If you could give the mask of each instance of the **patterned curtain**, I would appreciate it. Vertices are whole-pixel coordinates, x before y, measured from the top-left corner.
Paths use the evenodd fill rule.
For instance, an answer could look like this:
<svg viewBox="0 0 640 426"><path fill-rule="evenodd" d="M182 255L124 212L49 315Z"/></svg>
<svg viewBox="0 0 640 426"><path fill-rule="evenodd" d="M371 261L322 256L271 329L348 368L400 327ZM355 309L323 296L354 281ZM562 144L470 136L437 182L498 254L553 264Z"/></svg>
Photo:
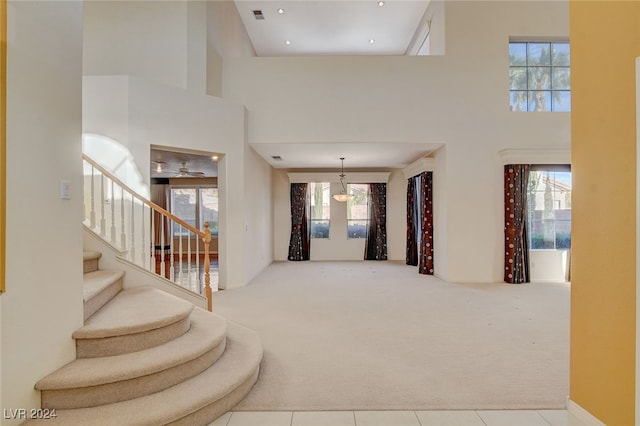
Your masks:
<svg viewBox="0 0 640 426"><path fill-rule="evenodd" d="M373 183L369 185L369 223L368 225L364 259L367 260L387 260L387 242L386 219L386 183Z"/></svg>
<svg viewBox="0 0 640 426"><path fill-rule="evenodd" d="M307 183L292 183L290 189L291 211L291 231L288 260L297 261L309 260L310 256L310 231L307 220Z"/></svg>
<svg viewBox="0 0 640 426"><path fill-rule="evenodd" d="M433 205L432 182L432 172L423 172L421 175L421 186L420 190L421 206L421 238L419 246L419 259L418 272L421 274L434 275L433 250Z"/></svg>
<svg viewBox="0 0 640 426"><path fill-rule="evenodd" d="M407 184L407 229L406 233L407 237L406 248L406 264L416 266L418 265L418 260L417 237L416 233L417 229L416 216L417 212L416 211L416 182L417 178L415 176L408 179Z"/></svg>
<svg viewBox="0 0 640 426"><path fill-rule="evenodd" d="M529 282L529 268L527 234L526 230L527 202L527 187L529 176L530 165L521 164L519 165L505 165L504 170L505 248L505 265L504 282L517 284Z"/></svg>

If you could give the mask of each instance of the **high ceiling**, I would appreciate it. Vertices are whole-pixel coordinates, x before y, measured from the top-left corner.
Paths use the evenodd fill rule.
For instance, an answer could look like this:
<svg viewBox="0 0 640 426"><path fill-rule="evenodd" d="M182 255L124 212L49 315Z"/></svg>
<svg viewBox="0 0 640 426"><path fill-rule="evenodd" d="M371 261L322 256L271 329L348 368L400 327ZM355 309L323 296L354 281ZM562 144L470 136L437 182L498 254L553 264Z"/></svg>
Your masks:
<svg viewBox="0 0 640 426"><path fill-rule="evenodd" d="M350 55L404 55L414 38L424 34L421 21L430 0L305 0L283 1L259 0L236 0L235 3L255 50L258 56Z"/></svg>
<svg viewBox="0 0 640 426"><path fill-rule="evenodd" d="M418 53L429 29L424 16L430 0L294 0L283 1L262 0L236 0L235 4L258 56L373 55L401 55ZM345 157L345 169L375 169L402 168L438 149L443 144L424 142L403 142L375 143L365 142L354 143L267 143L251 144L252 148L273 167L285 169L335 169L340 167L340 157ZM208 176L217 176L217 163L206 155L153 150L151 177L175 177L184 160L189 171L202 171ZM162 161L159 173L157 167L158 161Z"/></svg>

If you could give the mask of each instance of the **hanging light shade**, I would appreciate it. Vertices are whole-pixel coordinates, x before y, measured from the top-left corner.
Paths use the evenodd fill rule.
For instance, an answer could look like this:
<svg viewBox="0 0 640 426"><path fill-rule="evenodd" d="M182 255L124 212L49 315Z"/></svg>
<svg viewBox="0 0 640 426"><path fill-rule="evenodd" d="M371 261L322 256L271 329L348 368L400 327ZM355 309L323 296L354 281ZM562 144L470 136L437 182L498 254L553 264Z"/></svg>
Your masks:
<svg viewBox="0 0 640 426"><path fill-rule="evenodd" d="M342 166L341 167L340 181L341 187L340 193L336 194L333 195L333 197L336 201L341 202L345 202L352 198L352 194L347 193L346 188L345 182L344 167L344 157L341 157Z"/></svg>

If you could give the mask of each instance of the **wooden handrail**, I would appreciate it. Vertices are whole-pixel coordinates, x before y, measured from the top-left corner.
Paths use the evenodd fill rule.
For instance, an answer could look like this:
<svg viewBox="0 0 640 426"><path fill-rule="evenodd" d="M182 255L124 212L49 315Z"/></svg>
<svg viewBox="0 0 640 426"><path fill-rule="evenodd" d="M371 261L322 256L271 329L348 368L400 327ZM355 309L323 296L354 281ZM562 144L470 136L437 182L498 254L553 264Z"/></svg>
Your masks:
<svg viewBox="0 0 640 426"><path fill-rule="evenodd" d="M133 196L163 216L165 216L178 223L197 235L204 238L206 232L199 230L163 208L140 195L121 181L113 174L90 158L83 154L83 159L89 163L110 179L123 188Z"/></svg>
<svg viewBox="0 0 640 426"><path fill-rule="evenodd" d="M199 230L168 211L137 193L114 175L85 154L83 154L83 159L95 169L108 178L115 184L122 188L124 198L124 190L132 196L132 210L133 208L133 198L137 199L151 210L170 220L180 225L198 237L202 239L204 247L204 288L200 287L207 299L208 310L212 311L212 289L210 283L210 243L212 239L211 233L209 227L209 222L205 222L203 231ZM173 246L171 246L171 271L173 271ZM124 231L124 205L122 205L122 216L123 220L122 227ZM164 256L162 256L162 267L164 270ZM132 221L131 229L133 241L133 223ZM93 227L94 220L92 215L91 227ZM93 198L93 179L91 191ZM121 239L125 239L124 232ZM166 278L164 271L162 276ZM132 247L132 258L134 257ZM189 259L192 255L188 254Z"/></svg>

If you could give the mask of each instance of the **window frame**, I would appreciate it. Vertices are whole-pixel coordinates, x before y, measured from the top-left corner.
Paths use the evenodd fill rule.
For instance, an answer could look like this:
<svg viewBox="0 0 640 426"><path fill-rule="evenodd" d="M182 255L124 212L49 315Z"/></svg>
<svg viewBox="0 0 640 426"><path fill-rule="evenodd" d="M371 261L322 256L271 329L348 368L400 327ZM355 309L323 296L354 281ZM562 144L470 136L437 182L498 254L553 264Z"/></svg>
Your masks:
<svg viewBox="0 0 640 426"><path fill-rule="evenodd" d="M348 240L352 240L367 239L367 231L370 224L371 217L370 213L369 198L369 190L370 184L360 183L347 183L347 193L354 195L354 196L347 201L346 206L347 211L346 214L346 231ZM366 208L366 219L351 219L351 209L354 205L353 204L353 200L357 197L353 193L352 189L354 185L361 186L366 186L366 196L364 205ZM351 222L365 222L364 235L351 235ZM355 206L360 206L363 204L358 204Z"/></svg>
<svg viewBox="0 0 640 426"><path fill-rule="evenodd" d="M218 186L214 184L205 184L201 185L187 184L169 184L167 189L168 193L169 211L174 215L181 218L183 220L188 223L187 220L176 214L174 210L174 200L173 189L195 189L195 195L196 199L195 208L195 228L201 230L204 228L204 220L200 224L202 217L201 206L200 206L202 197L201 192L202 189L213 189L218 190ZM173 225L171 228L171 235L175 238L189 237L192 232L183 230L181 233L176 233ZM219 233L217 225L215 228L210 226L211 237L217 238ZM219 202L219 191L218 193L218 204Z"/></svg>
<svg viewBox="0 0 640 426"><path fill-rule="evenodd" d="M571 77L570 54L570 44L568 40L517 40L511 39L509 43L509 102L510 110L514 112L571 112ZM534 63L530 56L530 45L548 45L548 64ZM543 88L535 88L530 86L534 69L548 69L548 81ZM513 45L524 45L524 64L516 64L512 63L511 49ZM566 61L560 63L554 63L554 46L567 45L567 56ZM524 87L514 87L514 76L518 70L524 70ZM544 97L544 102L549 104L548 109L540 110L536 109L537 101L533 100L532 96L538 97L542 93ZM556 75L561 75L560 71L566 74L564 86L557 88ZM525 98L514 102L515 97L520 97L524 94ZM524 102L524 109L519 108ZM566 107L562 105L566 101Z"/></svg>
<svg viewBox="0 0 640 426"><path fill-rule="evenodd" d="M308 182L307 206L308 206L307 216L310 238L313 239L330 239L331 233L331 182ZM323 196L322 200L323 204L323 217L325 212L325 206L327 209L327 218L316 218L312 217L312 213L315 206L311 203L313 195L312 192L312 186L319 185L319 184L324 186L322 192ZM326 221L327 227L326 235L320 236L318 234L314 234L314 223L321 223ZM327 204L323 203L325 199L324 195L326 191L327 197Z"/></svg>
<svg viewBox="0 0 640 426"><path fill-rule="evenodd" d="M530 198L531 194L540 193L539 189L532 192L530 189L531 183L531 172L552 173L571 173L571 165L560 165L540 164L538 165L532 165L529 171L529 179L527 183L527 246L530 251L562 251L571 249L571 235L572 237L571 226L572 222L570 212L567 219L558 219L555 215L555 210L571 210L571 202L568 203L568 208L560 209L555 209L556 201L562 201L554 197L552 199L554 216L553 221L553 247L533 247L533 242L534 236L533 231L535 224L533 218L535 215L535 210L531 212L531 207ZM565 229L568 222L568 243L566 247L558 247L558 223L565 223ZM542 224L544 220L542 217L539 222ZM568 190L572 192L572 185ZM552 191L553 194L558 191Z"/></svg>

